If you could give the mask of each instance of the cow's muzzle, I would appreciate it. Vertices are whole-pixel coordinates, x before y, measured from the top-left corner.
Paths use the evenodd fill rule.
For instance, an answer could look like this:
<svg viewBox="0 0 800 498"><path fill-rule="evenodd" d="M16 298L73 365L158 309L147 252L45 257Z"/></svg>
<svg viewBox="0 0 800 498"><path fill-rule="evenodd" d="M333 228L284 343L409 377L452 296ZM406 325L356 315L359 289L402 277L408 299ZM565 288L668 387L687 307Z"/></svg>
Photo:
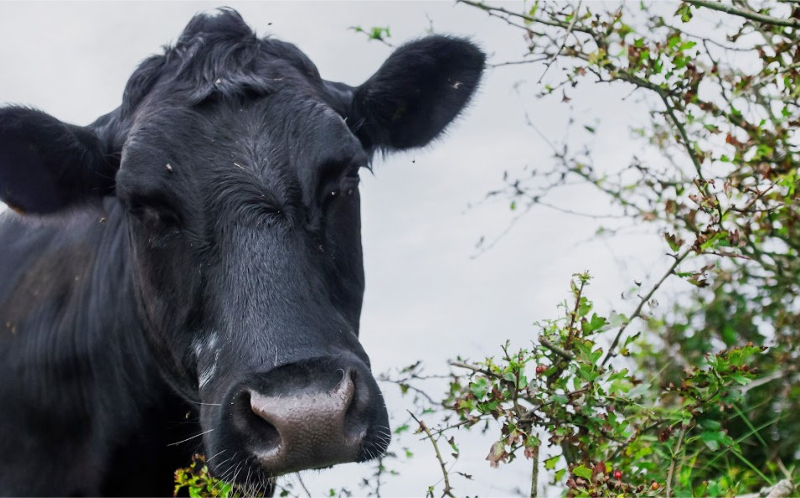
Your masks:
<svg viewBox="0 0 800 498"><path fill-rule="evenodd" d="M388 417L381 393L369 370L363 362L348 358L318 358L281 366L241 384L232 393L225 409L233 438L238 439L243 450L253 457L267 474L274 476L306 469L329 467L336 464L368 460L384 453L389 443Z"/></svg>

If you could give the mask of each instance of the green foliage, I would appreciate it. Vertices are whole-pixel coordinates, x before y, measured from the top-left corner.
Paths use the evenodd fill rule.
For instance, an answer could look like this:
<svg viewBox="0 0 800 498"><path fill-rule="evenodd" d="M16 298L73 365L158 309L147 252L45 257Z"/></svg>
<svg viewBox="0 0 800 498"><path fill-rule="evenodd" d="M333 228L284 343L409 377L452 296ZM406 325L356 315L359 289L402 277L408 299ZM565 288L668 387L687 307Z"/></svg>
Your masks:
<svg viewBox="0 0 800 498"><path fill-rule="evenodd" d="M391 37L390 28L388 27L380 27L374 26L370 28L366 29L360 26L353 26L348 29L350 29L357 33L362 33L367 36L368 40L373 41L378 41L389 45L387 39Z"/></svg>
<svg viewBox="0 0 800 498"><path fill-rule="evenodd" d="M230 484L219 480L211 476L204 456L200 455L194 455L191 464L187 467L175 471L175 486L173 496L177 496L184 488L191 498L208 497L231 498L237 496Z"/></svg>
<svg viewBox="0 0 800 498"><path fill-rule="evenodd" d="M742 410L744 388L756 377L752 365L764 354L767 348L746 344L705 356L700 366L683 370L678 382L660 385L656 378L637 375L627 369L605 365L603 341L614 328L608 318L592 312L593 304L584 293L590 277L585 273L576 275L572 283L573 302L562 303L562 317L538 323L539 341L529 349L511 350L509 344L502 346L503 356L476 362L454 362L450 389L443 403L445 413L454 412L458 420L441 429L495 425L499 430L486 458L492 467L511 462L520 457L534 458L543 443L558 451L544 462L552 483L566 487L568 497L626 494L660 495L670 485L679 497L705 493L711 484L724 496L777 480L774 470L767 475L753 466L738 470L736 480L723 479L712 464L727 454L742 462L742 448L756 437L734 440L723 425ZM703 468L694 462L709 462ZM641 344L640 338L627 343Z"/></svg>
<svg viewBox="0 0 800 498"><path fill-rule="evenodd" d="M460 1L502 20L523 35L530 62L541 67L539 99L554 97L569 105L571 89L590 81L636 89L649 109L650 124L632 129L632 138L656 154L633 157L621 170L594 166L590 146L547 140L553 150L554 167L522 177L504 176L508 188L494 191L489 196L507 195L512 211L530 210L551 192L578 183L590 184L610 200L615 211L608 216L584 214L598 219L619 218L654 226L663 235L670 269L648 287L637 281L638 305L628 317L620 313L598 314L584 292L589 275L577 274L561 318L538 323L539 338L530 348L514 350L506 343L500 356L476 362L454 361L448 394L441 400L443 425L432 432L433 443L454 428L479 426L494 439L486 459L494 467L522 458L538 459L540 447L546 447L543 471L571 497L625 494L679 496L732 496L798 480L800 419L800 198L797 193L800 152L797 129L800 124L800 6L795 2L723 3L693 0L671 5L655 2L611 6L588 2L537 2L520 12L480 2ZM688 283L668 309L658 309L654 297L669 278ZM585 123L573 119L590 137L603 132L596 122ZM406 387L424 375L406 371ZM531 493L535 493L540 466L535 463ZM611 237L616 231L599 228L598 234Z"/></svg>

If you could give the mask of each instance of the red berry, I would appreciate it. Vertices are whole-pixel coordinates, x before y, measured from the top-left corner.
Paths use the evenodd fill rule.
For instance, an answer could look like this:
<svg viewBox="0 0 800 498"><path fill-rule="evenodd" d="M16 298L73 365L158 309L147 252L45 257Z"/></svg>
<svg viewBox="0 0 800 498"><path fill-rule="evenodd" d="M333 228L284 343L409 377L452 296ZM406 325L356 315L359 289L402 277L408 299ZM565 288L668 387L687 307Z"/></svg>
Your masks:
<svg viewBox="0 0 800 498"><path fill-rule="evenodd" d="M651 489L654 490L658 490L659 488L660 487L658 482L654 481L653 481L651 485Z"/></svg>
<svg viewBox="0 0 800 498"><path fill-rule="evenodd" d="M620 470L616 470L614 473L614 478L618 480L621 480L622 476L622 472Z"/></svg>
<svg viewBox="0 0 800 498"><path fill-rule="evenodd" d="M544 365L538 365L536 368L536 372L537 374L541 374L546 370L546 366Z"/></svg>

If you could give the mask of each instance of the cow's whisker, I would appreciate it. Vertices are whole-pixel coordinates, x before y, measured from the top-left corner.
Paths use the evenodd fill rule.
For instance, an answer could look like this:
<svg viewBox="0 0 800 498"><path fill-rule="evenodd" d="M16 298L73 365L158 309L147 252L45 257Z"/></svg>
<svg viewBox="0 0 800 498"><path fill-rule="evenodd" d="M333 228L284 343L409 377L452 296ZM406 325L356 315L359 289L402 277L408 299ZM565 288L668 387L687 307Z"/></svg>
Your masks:
<svg viewBox="0 0 800 498"><path fill-rule="evenodd" d="M213 428L195 435L187 438L183 440L168 444L167 446L175 446L204 435L209 433L213 431L214 430Z"/></svg>
<svg viewBox="0 0 800 498"><path fill-rule="evenodd" d="M212 460L223 453L227 451L226 449L223 449L211 457L206 460L207 463L211 462Z"/></svg>

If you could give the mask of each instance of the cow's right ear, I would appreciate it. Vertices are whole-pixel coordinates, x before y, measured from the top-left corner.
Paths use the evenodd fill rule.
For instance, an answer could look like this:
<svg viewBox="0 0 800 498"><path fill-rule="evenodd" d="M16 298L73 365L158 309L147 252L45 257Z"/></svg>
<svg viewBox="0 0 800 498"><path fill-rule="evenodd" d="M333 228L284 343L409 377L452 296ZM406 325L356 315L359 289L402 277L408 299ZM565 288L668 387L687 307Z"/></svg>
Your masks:
<svg viewBox="0 0 800 498"><path fill-rule="evenodd" d="M73 205L100 198L113 192L115 169L107 160L105 150L97 134L91 129L68 124L40 111L19 107L0 108L0 199L18 212L40 214L53 213Z"/></svg>

